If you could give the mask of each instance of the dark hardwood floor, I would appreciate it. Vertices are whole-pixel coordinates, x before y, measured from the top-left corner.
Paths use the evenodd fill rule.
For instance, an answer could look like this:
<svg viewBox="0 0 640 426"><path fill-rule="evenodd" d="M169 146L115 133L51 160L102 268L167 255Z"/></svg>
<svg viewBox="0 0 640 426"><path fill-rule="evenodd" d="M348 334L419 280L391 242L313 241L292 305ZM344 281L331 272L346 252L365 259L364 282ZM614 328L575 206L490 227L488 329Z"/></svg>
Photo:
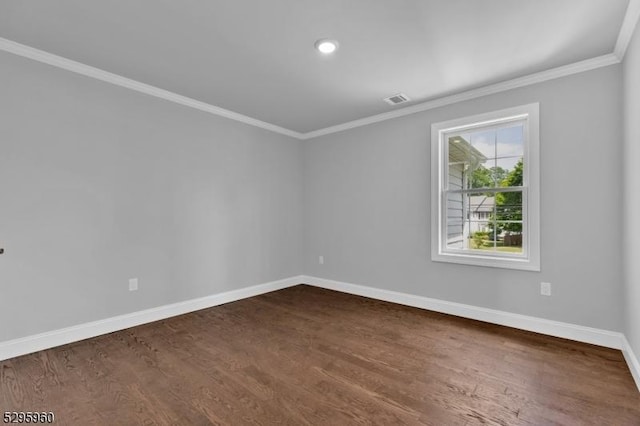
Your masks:
<svg viewBox="0 0 640 426"><path fill-rule="evenodd" d="M183 425L229 424L346 425L350 424L509 425L640 425L640 396L620 351L569 341L303 285L0 362L0 411L54 411L57 424L92 425L178 424Z"/></svg>

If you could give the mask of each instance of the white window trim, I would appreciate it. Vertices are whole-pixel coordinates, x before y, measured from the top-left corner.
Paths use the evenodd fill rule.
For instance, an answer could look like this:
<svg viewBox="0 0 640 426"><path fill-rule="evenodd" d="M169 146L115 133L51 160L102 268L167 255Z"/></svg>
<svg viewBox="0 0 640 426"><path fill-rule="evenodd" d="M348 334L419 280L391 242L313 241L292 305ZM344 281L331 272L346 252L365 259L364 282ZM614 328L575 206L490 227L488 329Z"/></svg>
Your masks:
<svg viewBox="0 0 640 426"><path fill-rule="evenodd" d="M540 271L540 142L539 119L539 103L525 105L432 124L431 129L431 250L433 261L532 271ZM459 129L468 129L472 127L482 127L517 117L526 117L528 125L528 132L525 131L523 189L527 194L523 199L523 233L526 233L526 247L523 248L524 256L493 255L474 252L465 253L446 251L443 244L442 226L444 213L443 186L446 181L444 163L444 134Z"/></svg>

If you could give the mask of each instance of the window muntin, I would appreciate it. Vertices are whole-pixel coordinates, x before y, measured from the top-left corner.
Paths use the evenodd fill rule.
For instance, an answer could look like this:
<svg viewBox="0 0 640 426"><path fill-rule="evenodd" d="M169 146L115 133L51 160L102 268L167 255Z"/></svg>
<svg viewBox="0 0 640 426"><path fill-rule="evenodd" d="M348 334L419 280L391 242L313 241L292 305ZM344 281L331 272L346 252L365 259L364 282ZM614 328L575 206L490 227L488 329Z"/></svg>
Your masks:
<svg viewBox="0 0 640 426"><path fill-rule="evenodd" d="M433 165L437 170L432 190L435 209L432 213L437 216L431 223L437 242L432 249L433 260L522 269L539 270L538 187L538 105L535 104L432 125L432 152L435 160Z"/></svg>

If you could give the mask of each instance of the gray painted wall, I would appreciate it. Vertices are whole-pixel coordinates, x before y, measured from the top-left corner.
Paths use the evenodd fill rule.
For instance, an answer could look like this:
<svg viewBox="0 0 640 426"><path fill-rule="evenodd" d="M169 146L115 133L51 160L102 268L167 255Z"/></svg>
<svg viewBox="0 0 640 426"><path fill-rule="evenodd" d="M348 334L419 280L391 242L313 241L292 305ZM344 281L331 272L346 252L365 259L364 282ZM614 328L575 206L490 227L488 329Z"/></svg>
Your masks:
<svg viewBox="0 0 640 426"><path fill-rule="evenodd" d="M616 65L331 135L305 142L303 151L304 193L304 272L309 275L577 324L618 331L622 329L621 301L623 297L621 203L622 165L622 67ZM430 123L533 102L540 102L541 138L541 272L528 272L432 262L430 256ZM550 281L554 287L552 297L539 296L540 281ZM318 255L324 255L325 265L318 265Z"/></svg>
<svg viewBox="0 0 640 426"><path fill-rule="evenodd" d="M4 81L0 108L0 245L8 250L0 259L0 341L305 273L316 276L612 330L625 329L638 352L640 342L638 314L640 271L632 262L639 252L631 243L640 236L630 213L640 208L640 196L633 193L640 180L631 158L638 158L638 125L628 118L625 150L627 161L626 196L627 225L636 227L627 242L627 277L625 294L622 270L622 127L622 66L613 66L303 142L183 107L8 54L0 53L0 81ZM542 161L542 272L524 272L431 262L430 257L430 123L533 102L540 102ZM626 116L638 116L638 34L624 64L627 93ZM553 297L539 296L539 281L553 282ZM140 291L129 293L126 282L132 277L140 278ZM626 321L619 307L626 294L628 305ZM325 265L318 265L318 255L325 256Z"/></svg>
<svg viewBox="0 0 640 426"><path fill-rule="evenodd" d="M0 259L0 337L1 341L301 274L301 146L297 140L214 116L5 53L0 54L0 245L7 249ZM139 277L140 290L128 292L128 278Z"/></svg>
<svg viewBox="0 0 640 426"><path fill-rule="evenodd" d="M640 222L640 77L640 27L637 27L626 55L623 66L624 84L624 115L625 119L624 134L624 208L625 218L624 222L625 238L624 250L625 262L625 333L636 355L640 357Z"/></svg>

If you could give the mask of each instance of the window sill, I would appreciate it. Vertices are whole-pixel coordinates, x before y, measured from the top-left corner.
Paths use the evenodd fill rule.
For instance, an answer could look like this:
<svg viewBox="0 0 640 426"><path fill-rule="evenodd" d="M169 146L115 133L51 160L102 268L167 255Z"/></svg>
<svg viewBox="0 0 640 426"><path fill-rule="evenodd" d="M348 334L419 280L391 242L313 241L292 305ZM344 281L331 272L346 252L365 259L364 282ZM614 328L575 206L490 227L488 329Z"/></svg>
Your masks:
<svg viewBox="0 0 640 426"><path fill-rule="evenodd" d="M467 254L441 253L436 253L432 255L432 261L437 262L454 263L475 266L509 269L528 271L540 271L540 264L530 258L500 257L494 256Z"/></svg>

